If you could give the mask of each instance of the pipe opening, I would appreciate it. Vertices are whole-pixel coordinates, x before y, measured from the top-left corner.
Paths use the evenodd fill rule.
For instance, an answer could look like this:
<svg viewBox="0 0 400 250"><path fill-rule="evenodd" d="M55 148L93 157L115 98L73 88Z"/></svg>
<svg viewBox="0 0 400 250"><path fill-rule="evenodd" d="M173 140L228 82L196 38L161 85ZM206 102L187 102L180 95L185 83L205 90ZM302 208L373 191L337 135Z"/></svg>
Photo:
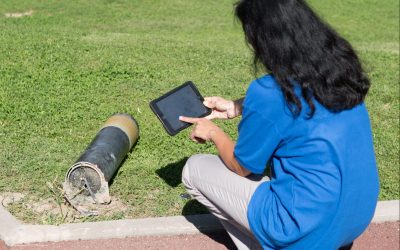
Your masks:
<svg viewBox="0 0 400 250"><path fill-rule="evenodd" d="M84 195L89 196L91 195L89 191L90 188L91 192L96 193L100 190L101 184L100 178L101 178L97 171L92 168L92 167L84 165L82 165L71 171L71 172L68 179L72 186L75 188L79 189L84 188L85 190L81 193Z"/></svg>

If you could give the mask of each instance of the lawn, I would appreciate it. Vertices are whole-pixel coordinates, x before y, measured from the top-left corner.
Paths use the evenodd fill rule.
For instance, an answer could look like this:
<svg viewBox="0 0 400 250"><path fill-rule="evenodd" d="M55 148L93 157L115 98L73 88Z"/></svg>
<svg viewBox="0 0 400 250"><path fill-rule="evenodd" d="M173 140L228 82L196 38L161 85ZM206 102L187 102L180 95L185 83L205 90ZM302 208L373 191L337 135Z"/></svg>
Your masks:
<svg viewBox="0 0 400 250"><path fill-rule="evenodd" d="M159 0L147 1L109 0L49 1L33 0L2 0L0 7L0 193L11 192L25 194L24 198L10 205L9 209L20 218L29 222L54 224L71 221L117 219L201 213L206 211L198 203L180 198L185 189L180 180L182 166L189 155L217 151L210 145L197 145L187 138L189 129L174 137L169 137L149 108L148 102L170 89L188 80L194 81L204 96L220 95L230 99L243 96L249 83L254 77L251 65L251 55L245 44L239 23L233 19L233 0ZM380 200L399 199L399 2L395 0L329 0L325 1L311 0L313 8L355 46L373 83L366 101L372 121L376 153L381 181ZM127 112L134 116L140 125L140 139L116 175L110 188L111 196L118 200L123 208L98 217L66 219L68 215L33 209L33 204L45 200L60 205L62 201L59 186L66 172L83 151L106 119L116 112ZM218 123L234 138L239 119Z"/></svg>

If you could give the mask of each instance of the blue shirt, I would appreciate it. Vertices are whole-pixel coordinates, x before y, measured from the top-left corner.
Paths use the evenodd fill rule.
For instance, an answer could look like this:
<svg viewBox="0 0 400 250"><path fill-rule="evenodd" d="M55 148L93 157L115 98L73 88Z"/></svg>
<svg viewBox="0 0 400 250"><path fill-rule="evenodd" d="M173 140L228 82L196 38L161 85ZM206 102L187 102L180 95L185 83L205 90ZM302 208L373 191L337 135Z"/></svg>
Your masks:
<svg viewBox="0 0 400 250"><path fill-rule="evenodd" d="M336 113L331 112L315 100L316 111L312 119L307 119L308 105L301 99L303 108L298 117L294 117L287 107L281 89L271 74L252 82L247 92L243 105L242 119L239 125L239 136L234 152L236 158L241 165L253 173L262 174L269 162L272 174L271 180L260 185L253 195L248 208L248 219L252 231L265 249L335 249L350 243L364 231L373 217L379 191L379 184L373 146L372 136L368 114L365 105L361 104L351 109Z"/></svg>

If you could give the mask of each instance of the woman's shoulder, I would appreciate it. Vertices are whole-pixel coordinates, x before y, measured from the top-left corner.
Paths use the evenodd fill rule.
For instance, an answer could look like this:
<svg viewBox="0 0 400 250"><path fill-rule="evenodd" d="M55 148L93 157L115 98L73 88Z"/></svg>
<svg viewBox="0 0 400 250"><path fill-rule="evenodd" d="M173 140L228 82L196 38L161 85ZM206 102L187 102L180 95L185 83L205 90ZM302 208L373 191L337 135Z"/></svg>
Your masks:
<svg viewBox="0 0 400 250"><path fill-rule="evenodd" d="M246 94L246 98L253 100L257 106L264 103L270 103L281 102L283 99L283 95L281 90L273 75L266 75L251 82L249 86Z"/></svg>
<svg viewBox="0 0 400 250"><path fill-rule="evenodd" d="M281 109L283 108L282 104L284 104L284 97L282 92L280 88L273 75L266 75L253 81L252 81L248 88L245 99L244 105L250 108L254 108L258 110L265 108L271 109L273 105L278 107L274 107Z"/></svg>
<svg viewBox="0 0 400 250"><path fill-rule="evenodd" d="M287 106L282 92L280 88L273 75L266 75L253 81L250 85L247 91L243 105L244 112L248 113L252 112L258 114L265 119L273 123L277 126L281 127L285 127L289 124L292 123L294 118L291 113Z"/></svg>
<svg viewBox="0 0 400 250"><path fill-rule="evenodd" d="M252 81L249 87L249 89L253 89L252 88L260 90L269 91L280 91L280 87L275 78L272 74L268 74L266 75L265 75Z"/></svg>

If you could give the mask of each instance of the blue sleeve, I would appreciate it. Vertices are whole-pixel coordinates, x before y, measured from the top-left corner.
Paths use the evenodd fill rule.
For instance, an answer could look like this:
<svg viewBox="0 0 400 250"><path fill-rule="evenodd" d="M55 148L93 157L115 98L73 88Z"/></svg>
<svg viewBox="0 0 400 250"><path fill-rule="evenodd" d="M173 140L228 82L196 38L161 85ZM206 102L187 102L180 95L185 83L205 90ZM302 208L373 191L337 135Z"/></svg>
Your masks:
<svg viewBox="0 0 400 250"><path fill-rule="evenodd" d="M259 112L249 109L244 108L241 121L238 128L239 136L234 151L235 158L241 165L251 172L257 174L262 174L265 170L268 161L277 147L281 140L281 136L276 129L275 124L264 117Z"/></svg>

